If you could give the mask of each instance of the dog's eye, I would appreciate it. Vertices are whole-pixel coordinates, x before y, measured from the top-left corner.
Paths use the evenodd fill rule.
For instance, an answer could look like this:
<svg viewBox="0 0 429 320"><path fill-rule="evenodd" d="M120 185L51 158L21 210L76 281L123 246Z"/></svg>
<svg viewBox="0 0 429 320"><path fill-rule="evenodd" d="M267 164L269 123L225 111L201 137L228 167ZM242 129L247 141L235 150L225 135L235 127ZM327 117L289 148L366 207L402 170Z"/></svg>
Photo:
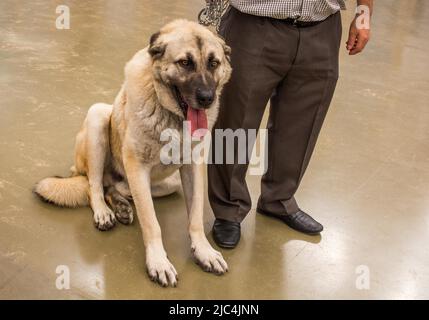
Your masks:
<svg viewBox="0 0 429 320"><path fill-rule="evenodd" d="M189 67L191 64L190 60L186 59L181 59L183 60L179 60L178 62L181 66L185 67Z"/></svg>
<svg viewBox="0 0 429 320"><path fill-rule="evenodd" d="M214 60L212 61L210 61L209 64L210 68L214 69L218 67L219 66L219 62Z"/></svg>

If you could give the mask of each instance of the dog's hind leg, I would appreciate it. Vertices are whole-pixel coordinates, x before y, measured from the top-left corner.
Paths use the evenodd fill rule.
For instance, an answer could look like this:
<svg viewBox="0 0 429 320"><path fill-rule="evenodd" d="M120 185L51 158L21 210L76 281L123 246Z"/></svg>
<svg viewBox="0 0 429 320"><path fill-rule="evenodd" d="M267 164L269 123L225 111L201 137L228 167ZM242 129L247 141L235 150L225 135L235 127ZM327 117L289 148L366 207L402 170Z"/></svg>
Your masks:
<svg viewBox="0 0 429 320"><path fill-rule="evenodd" d="M151 187L151 193L152 197L156 198L157 197L161 197L169 195L179 191L181 187L181 183L179 171L176 171L171 175L160 181L152 184Z"/></svg>
<svg viewBox="0 0 429 320"><path fill-rule="evenodd" d="M85 121L86 129L86 151L87 173L90 189L90 204L94 214L94 223L97 228L102 231L111 229L115 224L115 214L107 205L104 198L103 180L106 161L110 156L109 135L110 118L113 106L99 103L92 106L89 110Z"/></svg>
<svg viewBox="0 0 429 320"><path fill-rule="evenodd" d="M115 186L110 186L107 190L105 197L106 200L114 212L117 220L123 224L128 225L133 222L133 210L129 201L123 196L118 191Z"/></svg>

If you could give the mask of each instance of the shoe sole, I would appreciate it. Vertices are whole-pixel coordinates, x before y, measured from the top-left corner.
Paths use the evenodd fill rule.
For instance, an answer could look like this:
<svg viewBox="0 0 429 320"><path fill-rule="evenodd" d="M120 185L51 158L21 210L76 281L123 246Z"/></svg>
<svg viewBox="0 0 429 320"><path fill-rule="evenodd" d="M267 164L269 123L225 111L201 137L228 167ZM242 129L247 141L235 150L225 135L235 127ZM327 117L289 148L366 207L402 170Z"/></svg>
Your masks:
<svg viewBox="0 0 429 320"><path fill-rule="evenodd" d="M257 214L258 213L265 216L272 218L274 218L281 221L285 224L290 228L294 230L302 233L308 235L315 236L320 235L320 232L313 232L303 231L295 228L291 226L281 219L281 216L274 214L268 212L258 208L256 210Z"/></svg>
<svg viewBox="0 0 429 320"><path fill-rule="evenodd" d="M216 245L222 248L227 249L232 249L236 248L237 245L223 245L216 243Z"/></svg>

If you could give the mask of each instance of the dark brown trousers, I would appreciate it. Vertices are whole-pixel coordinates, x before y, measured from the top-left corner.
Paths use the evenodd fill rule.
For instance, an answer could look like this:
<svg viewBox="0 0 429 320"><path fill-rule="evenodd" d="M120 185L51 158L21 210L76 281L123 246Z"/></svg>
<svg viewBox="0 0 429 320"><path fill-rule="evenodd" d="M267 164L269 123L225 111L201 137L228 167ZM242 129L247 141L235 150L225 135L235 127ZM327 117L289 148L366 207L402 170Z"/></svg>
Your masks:
<svg viewBox="0 0 429 320"><path fill-rule="evenodd" d="M220 33L232 49L231 61L233 69L231 80L226 86L221 97L219 118L213 129L258 129L268 102L270 99L270 112L268 124L268 168L261 181L261 194L257 205L262 209L277 214L293 213L299 210L294 195L308 164L334 92L338 76L338 60L341 37L341 16L338 12L317 25L299 28L276 19L247 15L231 7L222 19ZM208 166L208 182L210 203L216 217L231 221L241 222L251 209L251 200L245 180L248 164L241 164L237 161L232 164L212 164ZM212 138L212 153L215 157L215 139ZM223 154L234 151L237 160L237 150L225 150L224 146Z"/></svg>

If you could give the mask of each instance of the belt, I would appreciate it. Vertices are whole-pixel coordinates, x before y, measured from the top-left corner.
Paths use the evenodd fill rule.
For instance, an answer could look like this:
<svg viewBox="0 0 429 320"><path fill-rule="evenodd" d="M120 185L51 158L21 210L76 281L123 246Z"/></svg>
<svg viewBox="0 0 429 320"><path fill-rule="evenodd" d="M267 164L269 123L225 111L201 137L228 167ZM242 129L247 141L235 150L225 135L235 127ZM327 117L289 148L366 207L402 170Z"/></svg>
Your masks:
<svg viewBox="0 0 429 320"><path fill-rule="evenodd" d="M301 21L297 20L300 18L295 19L291 18L287 18L280 20L286 24L291 25L295 27L300 28L311 27L317 25L322 22L324 21Z"/></svg>

